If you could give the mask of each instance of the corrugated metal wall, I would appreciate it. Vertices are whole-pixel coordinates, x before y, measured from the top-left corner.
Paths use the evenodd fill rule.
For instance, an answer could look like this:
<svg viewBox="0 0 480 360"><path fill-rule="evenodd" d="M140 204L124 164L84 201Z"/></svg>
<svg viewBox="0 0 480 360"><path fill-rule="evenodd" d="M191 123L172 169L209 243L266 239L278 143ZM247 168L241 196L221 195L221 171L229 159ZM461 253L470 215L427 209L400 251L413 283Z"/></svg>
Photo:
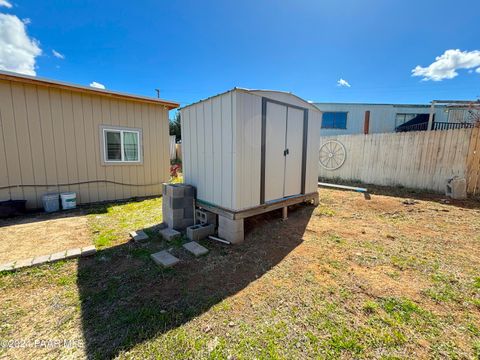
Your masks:
<svg viewBox="0 0 480 360"><path fill-rule="evenodd" d="M234 113L235 96L230 92L196 104L182 110L182 150L184 170L184 179L186 183L193 185L197 188L197 199L217 204L219 206L231 209L234 205L233 159L234 139L234 122L236 117Z"/></svg>
<svg viewBox="0 0 480 360"><path fill-rule="evenodd" d="M347 129L321 129L321 136L345 135L352 134L362 134L364 131L364 123L365 111L371 111L370 120L369 133L389 133L395 131L395 119L397 113L407 114L430 113L430 107L406 106L397 106L386 104L338 104L316 103L315 105L323 112L337 111L348 112L347 119ZM448 117L443 108L435 107L435 117L436 121L444 122L448 121Z"/></svg>
<svg viewBox="0 0 480 360"><path fill-rule="evenodd" d="M0 187L31 184L58 184L100 180L106 180L147 186L127 186L110 184L103 182L66 186L15 187L0 190L0 200L17 199L26 199L29 208L41 207L41 197L44 193L52 191L77 191L77 202L82 203L128 198L135 196L147 196L161 193L161 182L168 181L169 175L168 111L162 106L134 101L119 100L106 96L94 95L42 86L1 80L0 88ZM100 125L124 126L143 129L143 165L101 165L101 150Z"/></svg>

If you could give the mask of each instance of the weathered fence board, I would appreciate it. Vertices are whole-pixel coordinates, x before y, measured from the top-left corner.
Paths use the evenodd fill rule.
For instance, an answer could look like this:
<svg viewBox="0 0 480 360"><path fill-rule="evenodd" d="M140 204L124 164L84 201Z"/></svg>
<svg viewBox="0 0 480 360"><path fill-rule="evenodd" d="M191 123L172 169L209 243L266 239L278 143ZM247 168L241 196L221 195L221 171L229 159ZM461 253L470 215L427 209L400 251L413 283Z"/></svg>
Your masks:
<svg viewBox="0 0 480 360"><path fill-rule="evenodd" d="M467 162L467 192L474 195L480 195L480 128L477 127L473 129L471 136L470 144Z"/></svg>
<svg viewBox="0 0 480 360"><path fill-rule="evenodd" d="M321 145L330 140L337 140L345 146L346 152L346 160L340 168L335 170L328 170L319 165L319 177L332 179L357 180L367 183L382 185L395 186L399 185L412 188L425 189L444 192L446 181L454 176L463 177L467 179L469 193L476 194L480 193L480 129L474 128L436 131L422 131L399 133L372 134L368 135L361 134L321 137Z"/></svg>

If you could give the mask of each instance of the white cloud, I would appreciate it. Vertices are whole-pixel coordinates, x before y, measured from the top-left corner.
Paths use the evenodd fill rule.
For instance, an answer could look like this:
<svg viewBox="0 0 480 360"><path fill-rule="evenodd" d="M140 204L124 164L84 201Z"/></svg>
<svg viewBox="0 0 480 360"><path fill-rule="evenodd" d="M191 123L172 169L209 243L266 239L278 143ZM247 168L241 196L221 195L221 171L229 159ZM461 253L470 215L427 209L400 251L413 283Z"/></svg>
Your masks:
<svg viewBox="0 0 480 360"><path fill-rule="evenodd" d="M94 81L88 86L95 88L101 89L105 89L105 86L102 84Z"/></svg>
<svg viewBox="0 0 480 360"><path fill-rule="evenodd" d="M412 76L422 76L424 81L432 80L435 81L440 81L444 79L451 79L457 76L458 74L457 70L462 69L476 69L476 73L480 73L480 51L476 50L472 51L462 51L458 49L448 49L440 56L436 57L434 62L427 67L416 66L412 71Z"/></svg>
<svg viewBox="0 0 480 360"><path fill-rule="evenodd" d="M347 81L342 78L340 78L337 82L337 86L342 87L346 87L350 88L351 86L348 81Z"/></svg>
<svg viewBox="0 0 480 360"><path fill-rule="evenodd" d="M59 52L53 49L52 48L52 52L53 56L54 56L59 59L63 59L61 60L65 59L65 56Z"/></svg>
<svg viewBox="0 0 480 360"><path fill-rule="evenodd" d="M32 24L31 23L31 19L29 18L26 18L22 19L22 22L26 25Z"/></svg>
<svg viewBox="0 0 480 360"><path fill-rule="evenodd" d="M38 41L28 36L25 25L18 17L0 13L0 69L35 76L35 59L42 53Z"/></svg>
<svg viewBox="0 0 480 360"><path fill-rule="evenodd" d="M5 0L0 0L0 6L8 8L12 8L12 4L9 1Z"/></svg>

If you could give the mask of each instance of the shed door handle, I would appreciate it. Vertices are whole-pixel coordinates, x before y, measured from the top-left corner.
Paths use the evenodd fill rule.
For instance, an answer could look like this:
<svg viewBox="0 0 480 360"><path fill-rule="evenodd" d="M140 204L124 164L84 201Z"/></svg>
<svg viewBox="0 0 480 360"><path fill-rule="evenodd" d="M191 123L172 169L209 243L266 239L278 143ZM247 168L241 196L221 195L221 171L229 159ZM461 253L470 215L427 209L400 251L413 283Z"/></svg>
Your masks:
<svg viewBox="0 0 480 360"><path fill-rule="evenodd" d="M288 148L284 150L284 156L285 156L289 154L289 149Z"/></svg>

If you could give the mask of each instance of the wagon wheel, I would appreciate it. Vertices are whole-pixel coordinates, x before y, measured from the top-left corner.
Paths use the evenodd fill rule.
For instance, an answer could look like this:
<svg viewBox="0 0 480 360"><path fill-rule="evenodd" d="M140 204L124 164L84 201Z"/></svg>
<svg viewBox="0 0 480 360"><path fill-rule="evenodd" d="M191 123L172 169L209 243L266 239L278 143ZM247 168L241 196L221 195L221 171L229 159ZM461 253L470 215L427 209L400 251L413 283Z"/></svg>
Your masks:
<svg viewBox="0 0 480 360"><path fill-rule="evenodd" d="M334 140L329 140L323 144L320 148L319 153L319 162L322 167L328 170L335 170L339 168L344 164L346 157L346 151L344 145L338 141Z"/></svg>

